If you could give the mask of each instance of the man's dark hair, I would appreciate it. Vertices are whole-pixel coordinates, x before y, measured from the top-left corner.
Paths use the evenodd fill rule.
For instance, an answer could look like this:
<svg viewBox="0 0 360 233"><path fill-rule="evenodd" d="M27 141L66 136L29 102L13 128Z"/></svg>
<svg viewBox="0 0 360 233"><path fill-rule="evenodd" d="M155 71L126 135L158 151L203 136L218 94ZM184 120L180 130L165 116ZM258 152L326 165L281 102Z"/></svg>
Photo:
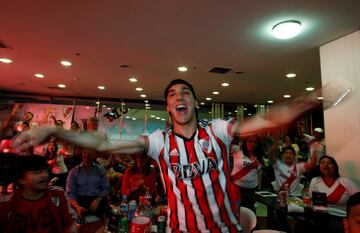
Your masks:
<svg viewBox="0 0 360 233"><path fill-rule="evenodd" d="M25 173L25 172L32 171L48 170L49 168L46 158L42 156L36 155L27 155L23 156L19 156L18 162L19 160L18 178L22 178Z"/></svg>
<svg viewBox="0 0 360 233"><path fill-rule="evenodd" d="M283 148L282 153L285 153L286 150L291 150L293 153L295 157L296 155L295 149L291 146L285 146L287 147Z"/></svg>
<svg viewBox="0 0 360 233"><path fill-rule="evenodd" d="M360 205L360 192L358 192L356 193L349 197L349 198L346 205L347 209L347 218L349 215L350 209L355 206L358 205Z"/></svg>
<svg viewBox="0 0 360 233"><path fill-rule="evenodd" d="M175 79L173 80L169 83L165 89L164 94L165 101L166 101L168 93L171 87L178 84L183 84L189 88L193 95L196 101L197 99L194 88L193 87L190 83L184 80L180 79Z"/></svg>

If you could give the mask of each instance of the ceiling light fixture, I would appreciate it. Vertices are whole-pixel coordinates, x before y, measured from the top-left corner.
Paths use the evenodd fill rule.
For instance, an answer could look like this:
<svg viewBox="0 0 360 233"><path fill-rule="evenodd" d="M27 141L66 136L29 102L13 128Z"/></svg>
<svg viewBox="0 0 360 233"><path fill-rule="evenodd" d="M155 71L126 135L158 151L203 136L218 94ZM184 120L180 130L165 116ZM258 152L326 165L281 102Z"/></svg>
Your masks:
<svg viewBox="0 0 360 233"><path fill-rule="evenodd" d="M300 22L295 20L286 20L288 21L284 21L277 24L272 28L272 33L275 38L280 39L288 39L292 38L296 36L301 32L302 26Z"/></svg>
<svg viewBox="0 0 360 233"><path fill-rule="evenodd" d="M139 87L138 88L137 86L136 91L143 91L143 88Z"/></svg>
<svg viewBox="0 0 360 233"><path fill-rule="evenodd" d="M212 94L217 95L219 94L219 91L213 91Z"/></svg>
<svg viewBox="0 0 360 233"><path fill-rule="evenodd" d="M226 87L227 87L231 84L225 82L221 84L221 86Z"/></svg>
<svg viewBox="0 0 360 233"><path fill-rule="evenodd" d="M179 68L178 66L178 71L183 72L189 71L188 70L188 68L184 66L180 66Z"/></svg>
<svg viewBox="0 0 360 233"><path fill-rule="evenodd" d="M155 118L155 115L150 115L151 118Z"/></svg>
<svg viewBox="0 0 360 233"><path fill-rule="evenodd" d="M145 94L141 94L140 97L145 98L146 98L146 95Z"/></svg>
<svg viewBox="0 0 360 233"><path fill-rule="evenodd" d="M129 78L129 81L134 83L138 81L137 79L132 77L133 78Z"/></svg>
<svg viewBox="0 0 360 233"><path fill-rule="evenodd" d="M60 63L64 66L68 67L72 65L72 63L71 62L66 60L62 60Z"/></svg>
<svg viewBox="0 0 360 233"><path fill-rule="evenodd" d="M159 118L161 117L156 117L157 120L161 119Z"/></svg>
<svg viewBox="0 0 360 233"><path fill-rule="evenodd" d="M67 86L64 84L58 84L58 87L61 88L65 88Z"/></svg>
<svg viewBox="0 0 360 233"><path fill-rule="evenodd" d="M286 74L287 79L288 78L292 78L296 77L296 74L294 73L290 73Z"/></svg>
<svg viewBox="0 0 360 233"><path fill-rule="evenodd" d="M282 96L285 98L291 98L291 95L286 94Z"/></svg>
<svg viewBox="0 0 360 233"><path fill-rule="evenodd" d="M44 75L40 73L36 73L34 76L40 79L46 77Z"/></svg>
<svg viewBox="0 0 360 233"><path fill-rule="evenodd" d="M134 117L131 119L134 121L137 119Z"/></svg>
<svg viewBox="0 0 360 233"><path fill-rule="evenodd" d="M314 91L316 89L313 87L308 87L304 90L309 91Z"/></svg>
<svg viewBox="0 0 360 233"><path fill-rule="evenodd" d="M209 97L204 98L208 101L209 101L213 100Z"/></svg>
<svg viewBox="0 0 360 233"><path fill-rule="evenodd" d="M205 102L200 102L200 105L205 105Z"/></svg>
<svg viewBox="0 0 360 233"><path fill-rule="evenodd" d="M105 89L105 86L98 86L98 89L103 90Z"/></svg>
<svg viewBox="0 0 360 233"><path fill-rule="evenodd" d="M267 103L271 103L270 104L274 102L273 100L268 100Z"/></svg>
<svg viewBox="0 0 360 233"><path fill-rule="evenodd" d="M322 100L325 98L321 96L320 96L318 97L317 98L317 99Z"/></svg>
<svg viewBox="0 0 360 233"><path fill-rule="evenodd" d="M0 58L0 62L5 63L7 63L8 64L13 62L13 60L6 58Z"/></svg>

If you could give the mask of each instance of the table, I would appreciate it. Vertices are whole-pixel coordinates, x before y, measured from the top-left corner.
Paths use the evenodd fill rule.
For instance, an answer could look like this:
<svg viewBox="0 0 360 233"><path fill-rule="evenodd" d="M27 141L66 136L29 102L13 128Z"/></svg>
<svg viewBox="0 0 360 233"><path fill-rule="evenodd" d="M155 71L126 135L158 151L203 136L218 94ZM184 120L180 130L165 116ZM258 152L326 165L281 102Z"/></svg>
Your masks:
<svg viewBox="0 0 360 233"><path fill-rule="evenodd" d="M289 227L284 225L287 224L286 218L290 217L298 221L298 223L303 225L317 233L324 232L343 232L343 217L335 216L328 213L320 212L316 212L309 208L305 208L304 213L298 213L288 212L287 209L281 208L280 207L277 195L273 193L273 196L263 196L259 194L254 192L255 193L245 193L243 194L257 202L261 203L267 206L267 222L268 228L273 229L289 231ZM306 231L306 233L310 233L312 231ZM268 190L261 190L264 191L272 192Z"/></svg>

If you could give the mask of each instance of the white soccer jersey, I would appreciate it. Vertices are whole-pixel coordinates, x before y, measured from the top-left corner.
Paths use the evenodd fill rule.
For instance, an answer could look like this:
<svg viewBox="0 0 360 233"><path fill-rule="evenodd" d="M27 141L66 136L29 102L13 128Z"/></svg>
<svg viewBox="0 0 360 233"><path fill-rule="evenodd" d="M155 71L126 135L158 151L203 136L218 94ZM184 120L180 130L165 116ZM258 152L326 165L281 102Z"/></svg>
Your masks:
<svg viewBox="0 0 360 233"><path fill-rule="evenodd" d="M309 189L309 195L312 196L312 191L318 192L322 192L327 194L328 204L333 205L345 206L347 201L349 197L355 193L360 191L358 187L350 180L344 177L339 177L331 187L328 187L324 182L322 178L323 177L314 177L311 181Z"/></svg>
<svg viewBox="0 0 360 233"><path fill-rule="evenodd" d="M187 139L175 134L171 129L166 132L158 130L153 133L148 137L149 141L148 155L158 162L165 188L168 193L168 232L177 232L181 231L188 232L236 232L241 230L238 220L234 213L235 209L235 202L239 200L238 189L231 181L228 155L232 136L227 129L232 125L229 121L217 120L208 123L199 122L198 127L194 135L189 139Z"/></svg>
<svg viewBox="0 0 360 233"><path fill-rule="evenodd" d="M261 168L261 164L256 160L251 160L246 156L244 155L242 151L240 151L233 155L234 159L234 166L231 175L233 180L235 184L242 188L254 188L258 186L258 172Z"/></svg>
<svg viewBox="0 0 360 233"><path fill-rule="evenodd" d="M301 192L300 179L302 174L306 171L305 167L305 163L296 163L291 166L288 166L284 163L278 160L273 165L275 176L274 190L278 191L282 188L286 181L289 185L290 191L290 195L295 196L301 196Z"/></svg>

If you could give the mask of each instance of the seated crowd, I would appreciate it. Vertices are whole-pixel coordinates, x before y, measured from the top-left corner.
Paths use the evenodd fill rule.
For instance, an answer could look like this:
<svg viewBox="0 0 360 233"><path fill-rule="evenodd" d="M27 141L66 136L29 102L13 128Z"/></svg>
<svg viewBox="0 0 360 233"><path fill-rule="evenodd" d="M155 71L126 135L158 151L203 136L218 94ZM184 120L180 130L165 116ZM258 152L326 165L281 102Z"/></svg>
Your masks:
<svg viewBox="0 0 360 233"><path fill-rule="evenodd" d="M73 218L84 218L88 213L103 219L110 211L110 204L119 204L121 200L135 200L139 202L140 197L149 191L155 202L164 201L164 194L157 165L150 159L131 158L121 155L100 154L91 150L79 148L52 137L43 150L42 156L32 155L34 149L22 153L21 157L11 154L11 156L18 158L21 166L15 171L7 171L13 179L4 176L1 181L0 218L0 232L71 232L74 222ZM337 162L333 157L326 155L322 128L314 128L313 137L304 133L304 124L299 121L297 134L294 141L290 135L284 135L284 140L280 142L279 137L275 137L270 140L263 140L256 136L240 139L232 145L232 180L239 188L242 194L251 193L264 188L269 188L276 192L283 191L288 191L290 196L302 197L307 193L311 196L313 191L326 193L328 204L335 205L345 209L347 203L348 216L344 221L346 232L353 232L351 222L359 223L352 218L358 218L359 196L359 189L351 180L340 176ZM0 149L2 162L5 158L11 160L5 153L12 152L10 137L3 137ZM86 128L89 132L106 135L98 131L98 122L96 118L89 118ZM241 205L255 211L255 202L243 194ZM79 123L73 122L70 130L80 131ZM63 122L54 118L55 127L63 127ZM26 130L31 126L25 121L21 126L21 130ZM16 135L16 130L12 130L12 136ZM28 216L38 216L37 220ZM68 203L72 210L68 211ZM70 212L74 214L72 219ZM28 227L34 228L29 231ZM62 187L65 191L56 186Z"/></svg>

